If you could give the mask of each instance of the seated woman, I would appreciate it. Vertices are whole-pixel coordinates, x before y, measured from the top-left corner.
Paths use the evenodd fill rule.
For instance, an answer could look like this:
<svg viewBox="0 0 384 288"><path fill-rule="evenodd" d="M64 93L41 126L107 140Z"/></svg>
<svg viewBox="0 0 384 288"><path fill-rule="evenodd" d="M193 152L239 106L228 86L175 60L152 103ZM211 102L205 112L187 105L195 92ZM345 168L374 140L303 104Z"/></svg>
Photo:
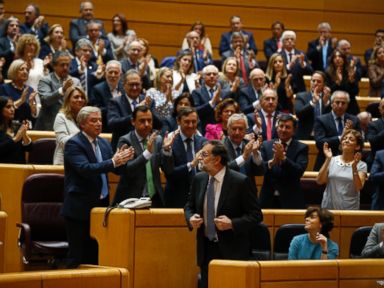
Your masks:
<svg viewBox="0 0 384 288"><path fill-rule="evenodd" d="M226 98L215 107L215 118L218 124L207 124L206 129L205 138L209 140L223 140L227 133L227 122L231 115L235 113L239 113L239 106L237 102L231 98Z"/></svg>
<svg viewBox="0 0 384 288"><path fill-rule="evenodd" d="M293 113L293 102L294 88L291 82L292 74L288 74L282 55L278 53L274 53L269 59L266 72L266 76L273 89L277 90L278 98L279 110L285 113Z"/></svg>
<svg viewBox="0 0 384 288"><path fill-rule="evenodd" d="M155 87L150 89L146 92L146 96L151 98L155 105L154 111L159 118L164 122L166 118L170 116L172 112L173 106L173 100L178 97L178 92L172 88L173 80L172 75L172 70L167 67L163 67L158 70L155 81Z"/></svg>
<svg viewBox="0 0 384 288"><path fill-rule="evenodd" d="M20 59L15 59L11 64L8 71L8 77L12 82L0 85L0 95L8 96L14 101L14 105L16 110L15 113L14 120L18 121L21 123L25 120L31 121L33 124L35 120L37 115L37 108L36 97L37 93L29 86L26 83L28 79L28 68L27 64L24 60Z"/></svg>
<svg viewBox="0 0 384 288"><path fill-rule="evenodd" d="M224 62L222 66L222 73L219 73L219 82L223 90L229 90L231 91L231 95L230 97L236 100L238 99L240 93L240 89L244 86L244 80L238 76L239 70L238 62L237 61L235 57L228 57Z"/></svg>
<svg viewBox="0 0 384 288"><path fill-rule="evenodd" d="M0 163L7 163L24 164L26 163L25 152L26 151L30 150L32 141L27 134L27 130L29 129L29 123L26 121L22 122L21 125L17 125L14 121L15 112L14 103L12 99L4 96L0 96Z"/></svg>
<svg viewBox="0 0 384 288"><path fill-rule="evenodd" d="M194 107L194 102L192 97L189 93L185 92L174 100L173 106L173 110L171 115L167 117L164 121L163 128L163 132L171 132L177 130L179 127L177 121L177 116L179 112L182 108L189 107Z"/></svg>
<svg viewBox="0 0 384 288"><path fill-rule="evenodd" d="M367 239L367 241L363 249L361 254L362 258L384 258L384 247L383 249L384 242L384 223L375 223Z"/></svg>
<svg viewBox="0 0 384 288"><path fill-rule="evenodd" d="M336 259L338 255L339 251L338 245L336 243L329 239L329 233L332 229L334 225L334 218L332 213L326 209L315 207L309 207L305 214L305 230L309 233L296 236L291 240L288 256L288 260L320 259L324 260L329 259Z"/></svg>
<svg viewBox="0 0 384 288"><path fill-rule="evenodd" d="M199 78L197 74L193 72L193 57L192 53L190 49L185 49L187 50L182 50L178 51L174 65L173 72L173 89L178 91L178 96L185 92L192 93L193 90L195 90L198 83Z"/></svg>
<svg viewBox="0 0 384 288"><path fill-rule="evenodd" d="M371 60L369 61L368 70L368 75L370 83L370 90L369 94L370 96L374 96L382 98L384 97L384 46L380 46L376 48L375 48L371 57Z"/></svg>
<svg viewBox="0 0 384 288"><path fill-rule="evenodd" d="M363 147L363 139L361 133L355 130L351 129L346 131L342 136L340 142L341 155L332 157L332 150L328 147L328 143L324 143L323 149L326 159L319 172L317 178L317 183L320 185L327 184L323 196L321 207L323 208L341 210L360 210L360 190L363 188L367 174L367 164L361 160L362 155L360 151ZM348 122L344 125L349 125Z"/></svg>
<svg viewBox="0 0 384 288"><path fill-rule="evenodd" d="M86 106L88 100L86 95L84 91L81 87L77 86L72 86L65 91L64 97L64 101L61 109L56 116L53 128L56 136L56 148L54 154L53 165L64 165L64 147L67 140L80 131L78 127L76 122L76 118L78 113L82 107Z"/></svg>
<svg viewBox="0 0 384 288"><path fill-rule="evenodd" d="M190 31L194 31L198 33L200 36L200 42L199 49L203 51L205 50L212 55L212 47L211 42L208 36L205 32L205 27L203 23L199 21L195 21L197 22L193 23L191 28ZM183 50L189 48L189 46L187 38L184 38L181 49Z"/></svg>

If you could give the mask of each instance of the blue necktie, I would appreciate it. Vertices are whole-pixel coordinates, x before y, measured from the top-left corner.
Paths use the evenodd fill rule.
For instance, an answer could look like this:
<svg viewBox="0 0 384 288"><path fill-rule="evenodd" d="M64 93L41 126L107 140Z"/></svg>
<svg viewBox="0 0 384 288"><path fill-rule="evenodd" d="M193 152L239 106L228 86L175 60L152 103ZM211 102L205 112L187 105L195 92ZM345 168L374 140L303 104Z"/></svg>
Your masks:
<svg viewBox="0 0 384 288"><path fill-rule="evenodd" d="M212 241L216 239L216 230L214 221L215 215L215 202L214 181L215 181L214 177L210 177L207 187L207 221L206 225L207 229L207 238Z"/></svg>
<svg viewBox="0 0 384 288"><path fill-rule="evenodd" d="M102 179L102 184L101 197L99 198L103 199L107 197L109 192L108 189L108 184L107 177L105 173L103 173L100 175ZM94 141L95 147L95 155L98 162L98 163L103 162L101 151L97 140Z"/></svg>
<svg viewBox="0 0 384 288"><path fill-rule="evenodd" d="M338 133L339 137L341 134L342 136L343 130L342 118L341 117L337 117L338 126L337 130L338 128Z"/></svg>
<svg viewBox="0 0 384 288"><path fill-rule="evenodd" d="M214 98L213 97L213 93L214 95L215 90L211 88L209 91L210 95L210 99Z"/></svg>
<svg viewBox="0 0 384 288"><path fill-rule="evenodd" d="M84 90L87 95L87 85L86 72L82 73L84 74L80 74L80 78L79 76L81 86Z"/></svg>
<svg viewBox="0 0 384 288"><path fill-rule="evenodd" d="M187 138L185 141L187 145L186 155L187 157L187 162L192 162L194 158L193 155L192 143L192 139L191 138ZM190 172L191 172L193 176L195 173L195 168L192 168Z"/></svg>
<svg viewBox="0 0 384 288"><path fill-rule="evenodd" d="M322 53L323 67L324 71L326 70L327 66L327 48L328 46L327 41L326 43L322 48Z"/></svg>
<svg viewBox="0 0 384 288"><path fill-rule="evenodd" d="M132 113L134 111L138 103L136 100L133 100L132 103L133 108Z"/></svg>

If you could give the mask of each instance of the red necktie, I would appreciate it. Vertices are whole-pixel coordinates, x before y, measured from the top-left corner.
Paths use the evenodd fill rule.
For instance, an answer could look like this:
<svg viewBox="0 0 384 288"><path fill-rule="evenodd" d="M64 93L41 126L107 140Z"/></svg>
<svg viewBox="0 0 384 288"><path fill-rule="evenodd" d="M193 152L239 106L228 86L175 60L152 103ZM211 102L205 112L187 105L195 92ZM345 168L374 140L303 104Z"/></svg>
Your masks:
<svg viewBox="0 0 384 288"><path fill-rule="evenodd" d="M243 55L241 55L240 58L240 67L242 75L243 80L246 85L248 82L247 73L246 69Z"/></svg>
<svg viewBox="0 0 384 288"><path fill-rule="evenodd" d="M267 134L266 132L267 136L267 140L271 140L272 138L272 116L273 115L269 114L267 116L267 132L266 130Z"/></svg>

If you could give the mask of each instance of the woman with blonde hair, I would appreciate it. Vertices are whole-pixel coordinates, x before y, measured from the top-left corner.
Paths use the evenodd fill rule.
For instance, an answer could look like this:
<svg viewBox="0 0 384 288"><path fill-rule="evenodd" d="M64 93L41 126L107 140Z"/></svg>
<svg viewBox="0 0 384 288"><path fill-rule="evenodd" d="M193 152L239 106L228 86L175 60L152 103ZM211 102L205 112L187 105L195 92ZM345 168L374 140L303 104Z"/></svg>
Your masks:
<svg viewBox="0 0 384 288"><path fill-rule="evenodd" d="M53 24L50 28L48 32L48 34L44 39L41 44L41 48L39 56L39 58L44 60L46 56L50 57L57 51L66 51L70 52L67 48L67 42L64 36L64 32L63 27L59 24Z"/></svg>
<svg viewBox="0 0 384 288"><path fill-rule="evenodd" d="M83 107L87 105L88 99L82 87L78 86L72 86L66 90L62 107L57 115L55 119L54 126L54 130L56 137L56 148L54 154L53 165L60 165L64 164L64 147L66 142L74 135L80 131L76 122L76 118L78 113Z"/></svg>

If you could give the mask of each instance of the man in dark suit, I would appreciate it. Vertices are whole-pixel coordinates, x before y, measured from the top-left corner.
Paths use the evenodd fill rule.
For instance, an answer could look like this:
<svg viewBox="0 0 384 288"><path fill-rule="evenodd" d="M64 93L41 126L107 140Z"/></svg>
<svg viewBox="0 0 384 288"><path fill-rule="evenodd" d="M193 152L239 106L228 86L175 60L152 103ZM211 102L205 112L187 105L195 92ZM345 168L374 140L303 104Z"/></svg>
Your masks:
<svg viewBox="0 0 384 288"><path fill-rule="evenodd" d="M343 91L334 91L331 97L331 103L332 111L316 118L314 126L314 136L318 152L314 169L314 171L319 171L325 159L323 152L323 146L326 141L333 154L335 156L340 154L339 148L341 136L345 130L351 129L360 130L359 122L357 117L346 112L350 99L348 93Z"/></svg>
<svg viewBox="0 0 384 288"><path fill-rule="evenodd" d="M261 155L259 149L262 142L261 136L257 139L246 140L245 138L248 128L248 124L247 117L243 114L234 114L229 117L227 125L228 135L223 142L228 152L229 160L228 167L245 175L250 179L254 187L255 191L257 191L255 176L260 176L264 174Z"/></svg>
<svg viewBox="0 0 384 288"><path fill-rule="evenodd" d="M305 207L304 195L301 189L300 180L307 167L308 161L308 146L300 142L294 138L296 123L295 118L289 114L281 114L278 120L277 127L278 139L262 142L261 152L264 163L265 174L260 196L260 204L264 208L304 209Z"/></svg>
<svg viewBox="0 0 384 288"><path fill-rule="evenodd" d="M125 199L130 198L150 197L152 201L152 207L164 207L165 203L165 199L160 180L160 168L168 175L173 169L173 160L171 148L176 133L171 137L164 139L164 144L162 138L158 133L152 131L152 113L148 107L144 106L138 106L134 111L132 115L132 123L134 130L123 136L118 141L118 149L126 145L134 148L134 158L126 164L120 178L115 194L114 204L118 203Z"/></svg>
<svg viewBox="0 0 384 288"><path fill-rule="evenodd" d="M276 92L274 89L266 88L261 95L259 107L256 107L255 111L247 115L249 125L252 131L256 134L262 135L263 140L271 140L277 138L276 125L277 118L279 114L277 110L278 102L278 97Z"/></svg>
<svg viewBox="0 0 384 288"><path fill-rule="evenodd" d="M112 132L112 139L111 144L113 149L116 149L119 138L134 129L132 123L132 116L133 112L138 105L145 105L153 109L154 107L154 103L150 97L146 97L141 93L142 89L142 82L139 74L136 70L132 69L123 74L123 83L124 93L120 96L115 97L109 100L107 113L108 119L108 124L109 128ZM153 115L154 124L153 124L155 129L161 130L162 124L160 119Z"/></svg>
<svg viewBox="0 0 384 288"><path fill-rule="evenodd" d="M207 65L209 66L204 67L203 72L204 85L197 89L192 92L192 97L194 101L194 104L200 119L201 123L202 131L203 136L205 133L205 128L207 124L217 123L214 116L214 109L216 105L230 94L230 90L222 90L218 83L219 72L216 66L212 65Z"/></svg>
<svg viewBox="0 0 384 288"><path fill-rule="evenodd" d="M188 201L184 209L187 223L190 229L197 228L197 262L201 270L201 287L208 287L208 266L210 261L214 259L248 260L250 257L251 246L250 239L250 233L255 226L263 220L263 216L257 200L256 192L247 177L227 167L228 157L227 151L223 143L213 139L205 144L200 155L200 163L202 168L205 172L199 173L194 177Z"/></svg>
<svg viewBox="0 0 384 288"><path fill-rule="evenodd" d="M70 29L69 33L70 35L70 39L72 42L72 46L75 47L76 42L87 35L87 25L90 20L94 21L101 24L102 28L104 23L100 20L94 19L94 15L93 10L94 8L92 2L88 1L84 1L80 3L80 14L81 12L80 18L74 19L71 20L70 25ZM103 36L107 36L103 28L101 30Z"/></svg>
<svg viewBox="0 0 384 288"><path fill-rule="evenodd" d="M272 34L272 38L270 38L264 41L264 53L267 60L268 61L272 54L281 52L282 46L281 36L285 28L283 23L279 21L274 21L271 26Z"/></svg>
<svg viewBox="0 0 384 288"><path fill-rule="evenodd" d="M331 36L331 28L330 24L326 22L323 22L318 25L317 29L320 34L318 38L312 41L308 42L307 55L313 69L319 71L323 71L325 72L328 66L328 59L331 55L335 47L335 40Z"/></svg>
<svg viewBox="0 0 384 288"><path fill-rule="evenodd" d="M362 258L384 258L384 251L383 247L384 241L384 235L383 231L384 227L384 223L375 223L367 239L367 241L361 253Z"/></svg>
<svg viewBox="0 0 384 288"><path fill-rule="evenodd" d="M24 14L25 12L25 21L20 27L20 33L23 34L31 34L36 35L36 38L41 42L39 43L43 42L45 37L47 36L49 28L48 24L46 21L44 16L40 15L40 8L35 4L29 4L26 8Z"/></svg>
<svg viewBox="0 0 384 288"><path fill-rule="evenodd" d="M7 73L10 65L14 59L15 55L16 48L16 44L20 35L19 20L14 17L10 17L6 22L4 33L0 39L0 57L3 57L5 59L5 63L3 64L2 71L3 79L7 79Z"/></svg>
<svg viewBox="0 0 384 288"><path fill-rule="evenodd" d="M123 86L120 81L121 76L122 72L121 67L121 63L115 60L111 60L106 63L105 77L105 81L102 82L94 86L92 90L92 94L90 97L90 102L92 105L100 108L102 112L103 124L103 132L111 132L108 126L107 112L109 100L116 97L120 96L124 94L124 90Z"/></svg>
<svg viewBox="0 0 384 288"><path fill-rule="evenodd" d="M83 263L93 264L97 264L97 245L96 241L90 238L90 212L93 207L106 207L109 203L109 196L107 172L116 172L116 168L124 164L133 157L133 149L125 149L125 147L118 151L113 156L110 144L105 139L98 137L102 128L101 113L98 107L85 106L81 109L77 116L77 121L82 131L69 139L65 146L64 159L65 174L64 185L64 200L61 213L65 219L67 234L69 245L68 260L67 264L68 268L73 268Z"/></svg>
<svg viewBox="0 0 384 288"><path fill-rule="evenodd" d="M52 58L52 63L54 71L45 76L39 81L38 88L38 92L41 102L41 109L34 128L35 130L52 131L56 116L63 104L64 99L64 95L67 89L72 86L79 86L80 83L79 79L69 76L69 67L71 59L70 53L66 51L56 51Z"/></svg>
<svg viewBox="0 0 384 288"><path fill-rule="evenodd" d="M174 160L174 168L170 173L166 175L167 179L165 193L166 203L166 207L173 208L181 208L185 206L193 177L197 173L198 153L206 140L205 138L197 134L198 118L197 112L194 108L186 107L181 109L177 116L177 121L180 128L180 133L177 135L173 144L172 149Z"/></svg>
<svg viewBox="0 0 384 288"><path fill-rule="evenodd" d="M258 68L254 68L250 73L249 78L250 82L246 87L241 88L240 93L238 100L239 105L241 110L244 114L248 114L253 112L257 107L259 107L261 95L262 95L262 91L265 87L266 78L263 70Z"/></svg>
<svg viewBox="0 0 384 288"><path fill-rule="evenodd" d="M368 124L368 130L366 135L366 139L370 142L371 149L372 159L375 157L376 151L384 149L384 99L381 99L379 103L379 109L381 116L382 117Z"/></svg>
<svg viewBox="0 0 384 288"><path fill-rule="evenodd" d="M282 56L287 69L288 73L292 74L292 78L291 83L293 87L295 93L306 91L306 89L303 77L305 75L312 75L313 70L306 57L303 51L299 50L295 48L296 38L296 32L289 30L285 30L282 35L282 39L283 47L281 52L280 52Z"/></svg>
<svg viewBox="0 0 384 288"><path fill-rule="evenodd" d="M372 210L384 210L384 197L383 193L384 189L384 150L381 150L376 153L372 166L369 179L370 179L374 186L371 197L372 200L371 207Z"/></svg>
<svg viewBox="0 0 384 288"><path fill-rule="evenodd" d="M247 50L252 50L256 56L258 51L252 32L249 32L242 30L242 25L243 27L241 20L239 16L231 16L230 21L231 31L223 33L221 36L219 47L219 54L221 55L225 52L229 50L230 50L231 38L233 32L239 32L243 34L247 41L245 41Z"/></svg>
<svg viewBox="0 0 384 288"><path fill-rule="evenodd" d="M374 50L375 49L383 45L384 41L384 29L377 29L375 32L375 38L374 43L372 48L368 48L365 52L364 54L364 58L366 66L370 65L369 64L369 61Z"/></svg>
<svg viewBox="0 0 384 288"><path fill-rule="evenodd" d="M107 38L102 36L101 32L102 26L99 22L91 21L87 25L87 34L86 38L89 39L92 44L93 50L91 60L95 62L100 65L106 63L114 58L110 42Z"/></svg>
<svg viewBox="0 0 384 288"><path fill-rule="evenodd" d="M296 137L301 140L312 140L314 135L313 128L316 117L324 114L330 112L331 108L330 101L330 95L331 91L329 87L325 86L326 77L323 71L315 71L312 75L311 80L310 91L305 92L301 92L296 94L295 103L295 110L297 118L299 119L298 124L298 128L296 131Z"/></svg>
<svg viewBox="0 0 384 288"><path fill-rule="evenodd" d="M189 46L189 49L191 49L193 57L193 61L194 71L196 73L200 72L204 67L210 64L212 64L212 56L206 49L200 50L199 47L201 41L200 36L200 34L195 31L191 31L186 34L186 38Z"/></svg>

